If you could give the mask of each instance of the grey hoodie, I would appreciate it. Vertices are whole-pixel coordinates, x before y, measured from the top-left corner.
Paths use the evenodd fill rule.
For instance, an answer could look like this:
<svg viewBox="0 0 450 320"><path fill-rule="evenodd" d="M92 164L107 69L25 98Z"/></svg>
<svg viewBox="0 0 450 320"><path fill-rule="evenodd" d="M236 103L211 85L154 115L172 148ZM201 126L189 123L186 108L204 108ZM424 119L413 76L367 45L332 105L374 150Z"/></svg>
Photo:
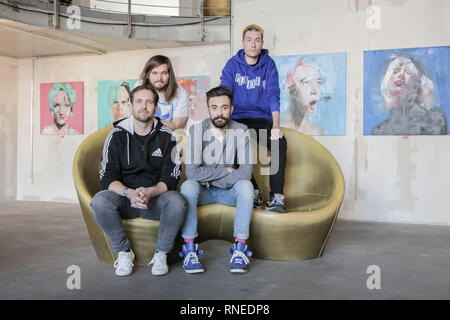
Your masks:
<svg viewBox="0 0 450 320"><path fill-rule="evenodd" d="M238 180L250 180L252 175L253 163L253 157L251 145L250 133L246 125L230 120L225 136L222 142L215 138L211 129L212 125L209 117L201 122L192 125L189 130L185 161L186 163L186 177L190 180L195 180L201 183L208 183L213 186L226 189L232 187ZM225 167L236 169L230 173Z"/></svg>

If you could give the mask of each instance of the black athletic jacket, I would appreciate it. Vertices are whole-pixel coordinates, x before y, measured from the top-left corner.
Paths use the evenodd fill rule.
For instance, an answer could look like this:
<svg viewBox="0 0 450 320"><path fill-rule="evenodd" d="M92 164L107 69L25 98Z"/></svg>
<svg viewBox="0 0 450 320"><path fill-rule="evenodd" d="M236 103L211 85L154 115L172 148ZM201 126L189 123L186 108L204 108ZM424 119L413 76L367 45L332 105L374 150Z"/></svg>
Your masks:
<svg viewBox="0 0 450 320"><path fill-rule="evenodd" d="M133 123L133 119L131 115L130 117L114 122L114 127L109 133L105 141L102 156L100 175L101 184L104 189L108 189L109 185L115 181L120 181L126 186L134 189L140 187L150 187L155 185L159 182L164 182L167 186L168 190L176 190L180 175L181 169L179 160L179 155L176 151L176 142L175 135L170 129L163 125L159 118L154 117L154 126L145 146L134 136ZM178 164L173 162L171 156L173 148L174 158Z"/></svg>

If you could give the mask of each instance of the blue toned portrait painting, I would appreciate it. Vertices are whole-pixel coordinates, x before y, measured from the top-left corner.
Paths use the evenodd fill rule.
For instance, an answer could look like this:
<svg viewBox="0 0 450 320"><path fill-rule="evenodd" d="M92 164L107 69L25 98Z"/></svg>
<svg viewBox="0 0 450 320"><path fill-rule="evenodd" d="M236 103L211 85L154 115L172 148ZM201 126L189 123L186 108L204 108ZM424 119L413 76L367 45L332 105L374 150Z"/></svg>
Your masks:
<svg viewBox="0 0 450 320"><path fill-rule="evenodd" d="M431 47L364 51L364 135L448 135L448 117L450 113L450 47L445 45L440 47Z"/></svg>
<svg viewBox="0 0 450 320"><path fill-rule="evenodd" d="M137 79L132 79L130 80L112 80L98 81L98 89L97 93L98 97L98 129L104 128L112 124L113 122L126 117L130 115L129 102L130 93L132 89L137 81Z"/></svg>
<svg viewBox="0 0 450 320"><path fill-rule="evenodd" d="M337 136L346 134L346 53L326 53L322 54L310 54L279 56L273 56L279 74L280 92L280 105L281 126L291 128L309 135L322 135Z"/></svg>

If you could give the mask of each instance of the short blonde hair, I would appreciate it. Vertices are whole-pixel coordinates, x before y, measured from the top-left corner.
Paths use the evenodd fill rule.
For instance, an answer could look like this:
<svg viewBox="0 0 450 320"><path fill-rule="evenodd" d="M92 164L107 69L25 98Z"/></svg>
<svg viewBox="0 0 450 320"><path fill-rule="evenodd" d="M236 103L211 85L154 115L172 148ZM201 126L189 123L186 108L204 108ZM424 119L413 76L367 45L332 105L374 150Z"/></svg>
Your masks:
<svg viewBox="0 0 450 320"><path fill-rule="evenodd" d="M250 30L253 31L259 31L261 33L261 37L263 38L264 32L263 28L255 24L250 24L252 25L249 25L243 29L242 38L243 39L244 39L245 33Z"/></svg>

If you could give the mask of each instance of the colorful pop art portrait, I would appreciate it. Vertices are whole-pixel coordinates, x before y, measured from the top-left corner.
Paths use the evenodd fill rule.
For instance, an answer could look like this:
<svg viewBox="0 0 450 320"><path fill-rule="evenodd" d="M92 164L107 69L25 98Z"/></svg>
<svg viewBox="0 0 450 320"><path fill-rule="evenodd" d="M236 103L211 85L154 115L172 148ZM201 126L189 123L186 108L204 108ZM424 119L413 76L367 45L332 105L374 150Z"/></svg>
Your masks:
<svg viewBox="0 0 450 320"><path fill-rule="evenodd" d="M206 93L209 89L209 76L187 76L185 77L177 77L177 84L185 89L189 97L191 104L190 116L190 120L196 122L201 121L209 116L206 99Z"/></svg>
<svg viewBox="0 0 450 320"><path fill-rule="evenodd" d="M98 129L100 129L110 125L115 121L130 116L129 103L130 93L138 79L133 79L131 80L114 80L98 81Z"/></svg>
<svg viewBox="0 0 450 320"><path fill-rule="evenodd" d="M40 131L42 135L75 135L84 133L84 99L83 82L67 82L65 83L45 83L40 85Z"/></svg>
<svg viewBox="0 0 450 320"><path fill-rule="evenodd" d="M98 81L98 130L110 125L115 121L130 115L128 106L129 100L129 95L135 86L139 85L139 79L133 79L129 80L116 80ZM191 102L191 107L189 120L189 124L192 122L200 121L209 116L208 114L206 100L206 93L209 89L209 76L185 76L176 78L177 84L185 89ZM159 102L156 116L167 121L167 114L173 114L173 105L170 103L163 103Z"/></svg>

